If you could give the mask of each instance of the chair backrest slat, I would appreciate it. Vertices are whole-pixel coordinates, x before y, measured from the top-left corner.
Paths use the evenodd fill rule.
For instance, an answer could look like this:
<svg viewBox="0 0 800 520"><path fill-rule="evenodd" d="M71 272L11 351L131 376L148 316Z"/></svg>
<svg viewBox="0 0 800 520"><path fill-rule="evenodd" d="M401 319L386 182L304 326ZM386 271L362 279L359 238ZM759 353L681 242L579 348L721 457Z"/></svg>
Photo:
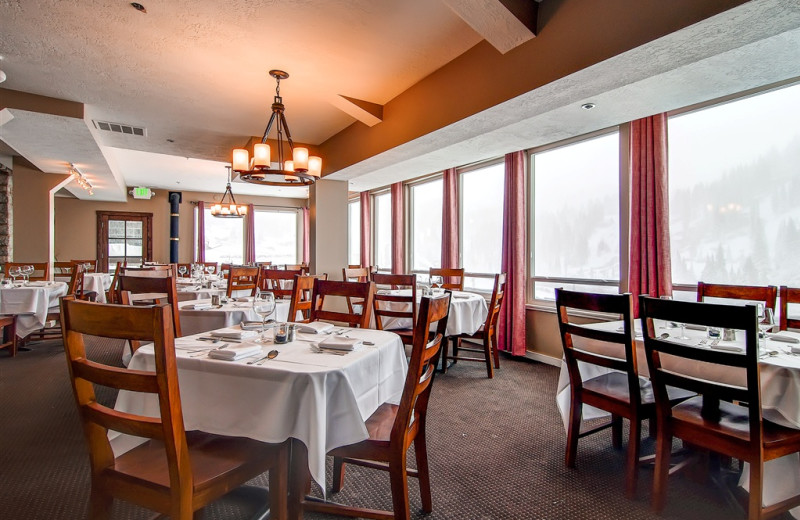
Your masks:
<svg viewBox="0 0 800 520"><path fill-rule="evenodd" d="M429 268L429 276L442 276L444 282L441 286L446 289L463 291L464 287L464 275L465 271L464 268Z"/></svg>
<svg viewBox="0 0 800 520"><path fill-rule="evenodd" d="M800 318L789 318L788 312L789 304L800 304L800 288L792 288L785 286L780 286L780 330L796 329L800 329Z"/></svg>
<svg viewBox="0 0 800 520"><path fill-rule="evenodd" d="M232 295L233 291L250 291L250 296L254 296L259 286L259 280L260 270L258 267L240 266L231 266L229 270L226 294L230 298Z"/></svg>
<svg viewBox="0 0 800 520"><path fill-rule="evenodd" d="M373 273L372 280L376 285L376 291L373 298L373 311L375 318L376 327L382 331L385 318L403 318L411 320L409 328L413 330L416 323L417 310L416 275L391 274ZM400 290L409 291L408 295L386 294L381 294L381 289L388 290Z"/></svg>
<svg viewBox="0 0 800 520"><path fill-rule="evenodd" d="M259 286L260 290L273 292L276 299L291 298L293 292L291 287L289 287L289 282L292 282L298 275L303 276L303 270L285 270L271 269L266 266L261 266L259 276Z"/></svg>
<svg viewBox="0 0 800 520"><path fill-rule="evenodd" d="M764 303L767 308L775 311L777 295L777 288L774 286L746 286L719 284L711 284L698 281L697 302L703 302L707 297L716 298L744 300Z"/></svg>
<svg viewBox="0 0 800 520"><path fill-rule="evenodd" d="M293 284L288 317L288 321L308 323L310 320L314 280L318 278L323 280L327 280L327 274L320 275L309 275L305 276L297 275L294 276ZM297 315L298 311L302 314L302 319L298 320Z"/></svg>
<svg viewBox="0 0 800 520"><path fill-rule="evenodd" d="M49 269L50 267L48 262L6 262L3 266L3 272L6 278L10 278L9 271L10 268L15 267L33 266L34 272L29 276L29 280L34 281L45 281L49 280Z"/></svg>

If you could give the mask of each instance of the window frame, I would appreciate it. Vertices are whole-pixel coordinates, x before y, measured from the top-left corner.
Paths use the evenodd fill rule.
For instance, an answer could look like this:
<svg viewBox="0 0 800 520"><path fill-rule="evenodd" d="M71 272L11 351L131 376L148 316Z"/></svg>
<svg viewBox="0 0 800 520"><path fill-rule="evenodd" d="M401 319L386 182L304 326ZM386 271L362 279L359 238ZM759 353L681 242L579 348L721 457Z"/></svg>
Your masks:
<svg viewBox="0 0 800 520"><path fill-rule="evenodd" d="M296 242L295 253L295 261L286 263L293 264L299 264L302 262L303 248L303 240L302 207L286 206L278 206L254 205L254 212L267 212L290 213L295 213L295 219L296 228L295 237ZM257 251L254 243L254 251L257 258ZM244 239L245 243L247 238L245 235Z"/></svg>
<svg viewBox="0 0 800 520"><path fill-rule="evenodd" d="M377 238L378 234L377 217L378 216L376 198L380 196L388 196L391 204L391 187L385 187L371 191L370 192L370 213L371 227L370 231L371 237L371 242L370 246L371 250L371 267L375 267L377 260L377 248L378 242ZM379 268L376 271L380 273L391 273L392 270L391 261L388 267ZM390 235L390 244L392 240ZM390 227L390 234L391 232L391 225Z"/></svg>

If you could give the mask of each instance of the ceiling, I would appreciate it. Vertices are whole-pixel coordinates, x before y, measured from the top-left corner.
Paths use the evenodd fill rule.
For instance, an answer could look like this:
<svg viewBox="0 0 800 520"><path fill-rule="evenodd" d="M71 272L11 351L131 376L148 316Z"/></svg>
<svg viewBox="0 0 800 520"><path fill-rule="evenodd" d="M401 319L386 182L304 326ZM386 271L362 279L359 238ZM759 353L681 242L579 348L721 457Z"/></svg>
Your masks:
<svg viewBox="0 0 800 520"><path fill-rule="evenodd" d="M272 67L287 70L291 77L280 85L294 141L318 145L357 121L343 110L340 95L383 105L481 42L483 38L452 6L461 0L231 0L221 3L209 0L143 1L148 13L141 13L122 0L3 0L0 4L0 67L9 77L1 87L85 104L84 120L16 109L0 111L0 140L46 173L66 173L67 162L75 162L95 186L94 200L125 200L126 186L144 185L158 189L222 192L225 179L225 157L250 136L263 134L276 83L266 73ZM780 0L755 0L596 64L333 173L329 178L349 181L351 189L360 190L601 129L628 120L800 76L800 5ZM306 188L274 188L237 183L233 191L244 194L307 197ZM143 127L146 137L100 132L92 121L106 121ZM89 198L74 182L66 188L79 198ZM589 99L598 105L590 113L577 108Z"/></svg>

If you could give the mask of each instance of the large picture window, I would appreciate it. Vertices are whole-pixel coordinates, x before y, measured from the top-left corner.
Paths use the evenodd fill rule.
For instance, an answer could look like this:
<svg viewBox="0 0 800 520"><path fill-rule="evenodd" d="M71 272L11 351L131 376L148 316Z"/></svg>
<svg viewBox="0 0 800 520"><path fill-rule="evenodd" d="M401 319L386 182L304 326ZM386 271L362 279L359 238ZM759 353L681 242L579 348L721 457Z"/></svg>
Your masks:
<svg viewBox="0 0 800 520"><path fill-rule="evenodd" d="M411 271L426 279L430 268L441 266L442 225L443 183L441 178L412 184L409 188L410 236L410 259Z"/></svg>
<svg viewBox="0 0 800 520"><path fill-rule="evenodd" d="M800 275L794 261L800 253L800 178L798 167L800 159L800 84L671 117L668 123L670 191L670 227L673 282L692 286L698 282L764 285L799 285Z"/></svg>
<svg viewBox="0 0 800 520"><path fill-rule="evenodd" d="M205 254L205 261L210 262L240 264L244 263L244 218L222 218L211 216L211 208L204 208Z"/></svg>
<svg viewBox="0 0 800 520"><path fill-rule="evenodd" d="M391 272L392 258L391 195L389 192L378 194L373 196L373 245L374 249L373 260L373 264L382 272Z"/></svg>
<svg viewBox="0 0 800 520"><path fill-rule="evenodd" d="M531 212L532 225L531 270L533 277L533 295L536 300L554 300L554 288L559 287L582 291L618 293L620 275L619 248L619 133L609 134L531 154L532 197Z"/></svg>
<svg viewBox="0 0 800 520"><path fill-rule="evenodd" d="M361 261L360 251L361 243L361 225L360 214L361 208L359 199L354 199L349 202L348 207L348 264L353 265L360 265Z"/></svg>
<svg viewBox="0 0 800 520"><path fill-rule="evenodd" d="M256 209L254 214L255 246L256 262L270 261L273 265L298 264L298 227L299 212L295 210Z"/></svg>
<svg viewBox="0 0 800 520"><path fill-rule="evenodd" d="M461 265L465 270L465 288L481 291L492 291L494 274L500 272L501 260L504 183L504 162L498 163L462 172L460 176L461 190L461 235L460 239L461 257Z"/></svg>

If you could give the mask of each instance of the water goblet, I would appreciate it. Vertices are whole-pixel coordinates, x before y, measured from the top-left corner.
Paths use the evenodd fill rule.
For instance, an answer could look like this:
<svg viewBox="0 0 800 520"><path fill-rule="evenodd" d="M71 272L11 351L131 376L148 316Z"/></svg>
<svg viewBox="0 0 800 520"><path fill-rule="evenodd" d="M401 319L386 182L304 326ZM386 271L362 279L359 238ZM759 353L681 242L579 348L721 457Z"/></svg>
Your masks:
<svg viewBox="0 0 800 520"><path fill-rule="evenodd" d="M24 284L28 286L30 276L35 270L33 265L24 265L26 266L22 267L21 272L24 278Z"/></svg>
<svg viewBox="0 0 800 520"><path fill-rule="evenodd" d="M21 275L21 267L18 266L9 268L9 274L13 279L14 284L16 285L16 283L17 277Z"/></svg>
<svg viewBox="0 0 800 520"><path fill-rule="evenodd" d="M183 265L182 265L178 267L178 271L181 277L185 277L185 276L187 272L187 266Z"/></svg>
<svg viewBox="0 0 800 520"><path fill-rule="evenodd" d="M253 303L253 311L262 318L262 326L261 335L258 342L266 342L265 334L267 317L273 313L276 305L274 293L267 291L257 291Z"/></svg>
<svg viewBox="0 0 800 520"><path fill-rule="evenodd" d="M209 266L205 266L205 270L209 275L213 275L216 269L215 266L211 265L207 265Z"/></svg>

